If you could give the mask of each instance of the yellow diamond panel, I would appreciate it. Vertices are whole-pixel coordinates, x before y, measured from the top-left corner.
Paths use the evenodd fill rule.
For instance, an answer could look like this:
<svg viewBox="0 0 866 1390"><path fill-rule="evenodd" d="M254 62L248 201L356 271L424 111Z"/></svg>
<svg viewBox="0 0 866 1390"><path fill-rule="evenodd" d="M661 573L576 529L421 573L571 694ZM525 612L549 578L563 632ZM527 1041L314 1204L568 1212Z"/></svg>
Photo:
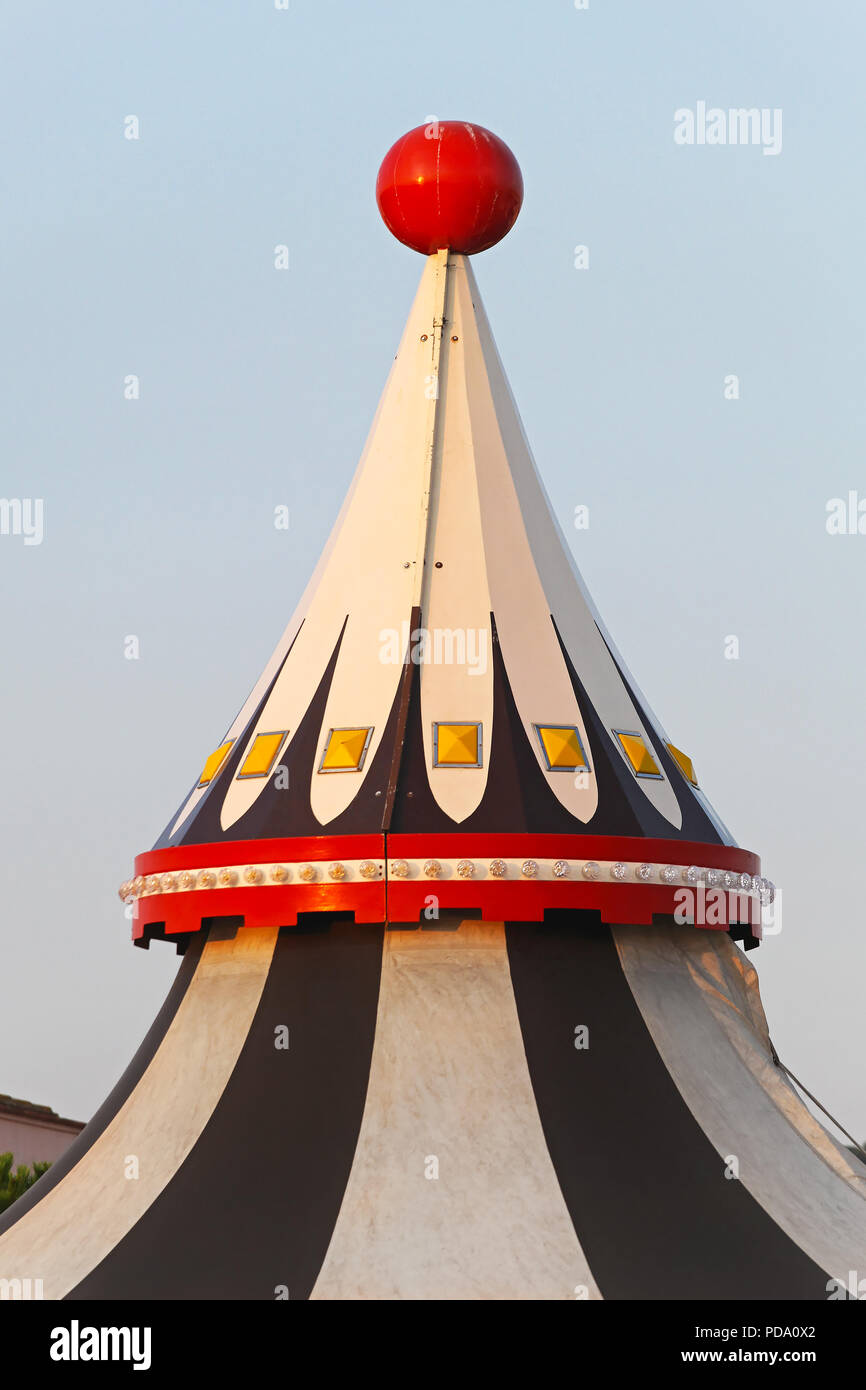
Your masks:
<svg viewBox="0 0 866 1390"><path fill-rule="evenodd" d="M233 744L234 740L228 740L208 756L198 783L199 787L209 784L217 774Z"/></svg>
<svg viewBox="0 0 866 1390"><path fill-rule="evenodd" d="M615 730L616 735L637 777L652 777L661 779L662 775L653 757L640 734Z"/></svg>
<svg viewBox="0 0 866 1390"><path fill-rule="evenodd" d="M239 779L261 777L267 776L273 766L288 731L278 731L258 734L237 775Z"/></svg>
<svg viewBox="0 0 866 1390"><path fill-rule="evenodd" d="M577 770L588 766L582 748L577 728L571 726L535 726L550 770Z"/></svg>
<svg viewBox="0 0 866 1390"><path fill-rule="evenodd" d="M687 780L695 787L699 786L696 776L693 763L690 757L670 743L667 743L667 747L672 756L677 763Z"/></svg>
<svg viewBox="0 0 866 1390"><path fill-rule="evenodd" d="M370 727L335 729L330 730L325 749L319 769L320 772L358 771L362 768L366 751L372 731Z"/></svg>
<svg viewBox="0 0 866 1390"><path fill-rule="evenodd" d="M435 766L476 767L481 765L480 748L480 736L481 726L476 723L459 724L439 723L434 726L435 743L434 760Z"/></svg>

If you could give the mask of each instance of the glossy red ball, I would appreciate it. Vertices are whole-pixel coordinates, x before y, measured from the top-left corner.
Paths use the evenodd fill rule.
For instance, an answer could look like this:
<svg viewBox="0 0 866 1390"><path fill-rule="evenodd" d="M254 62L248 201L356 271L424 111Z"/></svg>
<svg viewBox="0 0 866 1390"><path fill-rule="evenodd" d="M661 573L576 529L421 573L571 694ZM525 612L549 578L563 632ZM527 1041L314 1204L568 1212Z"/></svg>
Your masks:
<svg viewBox="0 0 866 1390"><path fill-rule="evenodd" d="M521 170L511 150L502 140L481 126L459 121L434 121L408 132L392 146L382 163L377 180L376 199L386 226L399 241L426 256L444 247L461 254L473 254L491 247L505 236L517 218L524 197Z"/></svg>

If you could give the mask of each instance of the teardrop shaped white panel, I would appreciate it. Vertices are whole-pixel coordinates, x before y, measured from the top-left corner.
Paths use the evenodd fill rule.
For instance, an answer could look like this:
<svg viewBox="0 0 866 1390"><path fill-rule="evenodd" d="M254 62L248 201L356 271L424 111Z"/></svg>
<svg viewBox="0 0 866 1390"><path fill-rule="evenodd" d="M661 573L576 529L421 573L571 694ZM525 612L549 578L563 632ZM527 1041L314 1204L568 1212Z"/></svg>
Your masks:
<svg viewBox="0 0 866 1390"><path fill-rule="evenodd" d="M478 320L480 302L466 258L461 257L455 279L456 311L462 325L464 386L469 412L490 598L506 672L525 730L542 775L559 802L585 824L592 817L598 804L597 780L590 770L589 776L548 769L534 726L538 724L559 724L577 727L584 749L590 748L585 726L550 615L550 608L525 526L488 377Z"/></svg>
<svg viewBox="0 0 866 1390"><path fill-rule="evenodd" d="M656 762L660 761L652 732L644 726L596 623L595 609L588 604L585 588L555 520L550 503L539 476L485 314L470 265L464 266L468 290L474 303L484 367L502 445L496 470L501 481L503 460L510 474L523 526L546 601L548 613L553 613L565 646L588 695L606 730L616 756L625 760L621 748L611 731L615 728L640 731ZM668 822L679 829L682 825L682 808L668 779L653 781L635 778L635 784ZM540 722L526 706L526 697L536 698L526 685L523 697L515 693L524 722ZM491 593L499 627L496 589L491 581ZM482 496L483 510L491 504Z"/></svg>
<svg viewBox="0 0 866 1390"><path fill-rule="evenodd" d="M369 771L399 684L402 664L380 660L384 632L401 629L411 611L420 498L423 490L424 442L428 410L423 384L432 351L430 332L436 284L436 258L429 258L355 480L353 492L307 612L306 621L249 739L261 730L288 728L291 736L282 760L290 754L291 742L321 680L345 621L346 628L331 686L320 735L317 768L329 727L370 725L375 730L362 771L335 777L312 772L311 798L314 812L323 824L337 816L357 794ZM257 800L270 778L233 782L220 812L222 829L228 829Z"/></svg>

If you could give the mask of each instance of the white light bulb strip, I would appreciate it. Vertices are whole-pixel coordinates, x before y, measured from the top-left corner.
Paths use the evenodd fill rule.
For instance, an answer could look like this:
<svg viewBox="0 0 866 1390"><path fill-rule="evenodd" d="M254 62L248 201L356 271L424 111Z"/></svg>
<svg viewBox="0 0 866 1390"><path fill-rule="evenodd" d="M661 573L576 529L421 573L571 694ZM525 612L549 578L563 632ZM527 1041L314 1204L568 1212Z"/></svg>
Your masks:
<svg viewBox="0 0 866 1390"><path fill-rule="evenodd" d="M192 867L137 877L122 884L118 891L121 900L128 903L142 897L224 889L317 884L321 886L382 881L385 877L399 882L444 881L582 883L720 890L756 895L764 904L773 902L776 887L765 878L733 869L638 861L539 859L526 858L452 859L448 858L408 859L397 857L387 860L300 861Z"/></svg>

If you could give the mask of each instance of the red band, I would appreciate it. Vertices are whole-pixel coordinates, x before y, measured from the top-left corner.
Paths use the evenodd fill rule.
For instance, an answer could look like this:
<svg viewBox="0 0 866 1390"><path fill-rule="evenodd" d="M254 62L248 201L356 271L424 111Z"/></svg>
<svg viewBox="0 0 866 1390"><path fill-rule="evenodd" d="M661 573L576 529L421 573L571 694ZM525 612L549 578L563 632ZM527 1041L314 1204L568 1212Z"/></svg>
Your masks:
<svg viewBox="0 0 866 1390"><path fill-rule="evenodd" d="M481 912L483 920L542 921L546 911L561 908L598 910L606 924L651 924L655 914L696 913L699 925L720 931L739 923L760 937L760 906L754 895L681 883L587 880L580 867L589 860L715 868L754 876L760 873L759 857L739 848L676 840L547 834L458 834L409 834L305 837L221 842L159 849L136 856L136 874L144 878L165 873L267 863L316 864L369 859L375 862L415 861L416 872L410 877L385 876L372 880L267 883L146 893L136 899L133 911L133 940L160 929L170 936L198 931L206 920L218 917L243 917L245 926L296 925L299 913L352 912L358 922L417 922L431 905L451 911ZM515 877L426 877L417 871L417 862L436 859L481 861L562 859L570 866L570 875L559 879ZM709 900L714 890L713 911L704 915L701 909ZM725 897L724 914L719 909L719 896Z"/></svg>

